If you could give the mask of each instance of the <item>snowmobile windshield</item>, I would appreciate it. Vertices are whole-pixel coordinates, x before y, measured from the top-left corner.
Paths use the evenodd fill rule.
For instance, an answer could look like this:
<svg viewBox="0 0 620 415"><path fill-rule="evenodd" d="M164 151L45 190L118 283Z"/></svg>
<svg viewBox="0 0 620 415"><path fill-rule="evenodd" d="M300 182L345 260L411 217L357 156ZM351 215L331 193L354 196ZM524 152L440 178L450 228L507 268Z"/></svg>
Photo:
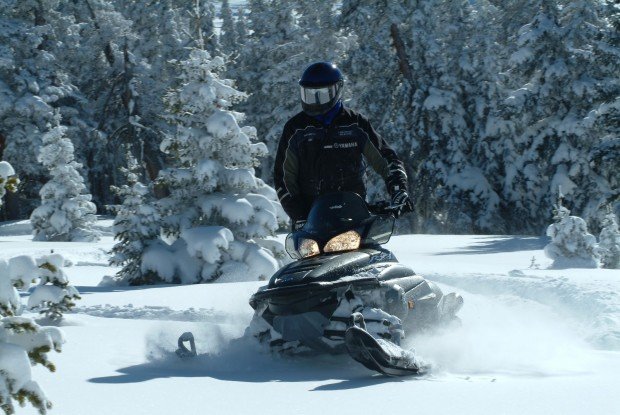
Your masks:
<svg viewBox="0 0 620 415"><path fill-rule="evenodd" d="M302 228L293 232L287 236L285 247L290 256L295 259L311 257L324 253L340 252L354 250L360 247L379 245L388 242L392 233L394 224L394 215L390 213L383 213L371 214L366 203L358 194L350 192L324 194L315 201L309 213L307 221Z"/></svg>
<svg viewBox="0 0 620 415"><path fill-rule="evenodd" d="M327 237L328 235L335 234L358 227L371 218L366 203L358 194L352 192L329 193L320 197L315 201L309 213L307 221L303 228L304 231L310 234Z"/></svg>

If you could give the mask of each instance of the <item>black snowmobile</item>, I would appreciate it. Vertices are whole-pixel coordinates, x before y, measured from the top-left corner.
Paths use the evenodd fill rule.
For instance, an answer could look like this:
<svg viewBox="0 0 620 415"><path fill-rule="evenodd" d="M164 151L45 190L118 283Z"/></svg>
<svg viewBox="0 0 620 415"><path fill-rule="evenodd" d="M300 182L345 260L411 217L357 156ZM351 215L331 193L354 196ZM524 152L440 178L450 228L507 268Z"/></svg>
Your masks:
<svg viewBox="0 0 620 415"><path fill-rule="evenodd" d="M392 376L419 374L425 370L412 352L399 346L405 335L454 320L463 302L462 297L454 293L445 295L435 284L414 273L409 267L399 263L393 254L380 245L387 243L392 234L395 220L394 208L385 203L369 205L357 194L348 192L326 194L316 200L303 227L289 234L286 240L286 251L296 260L280 269L269 282L251 297L250 304L256 312L248 331L277 350L294 352L313 351L337 353L346 352L370 369Z"/></svg>

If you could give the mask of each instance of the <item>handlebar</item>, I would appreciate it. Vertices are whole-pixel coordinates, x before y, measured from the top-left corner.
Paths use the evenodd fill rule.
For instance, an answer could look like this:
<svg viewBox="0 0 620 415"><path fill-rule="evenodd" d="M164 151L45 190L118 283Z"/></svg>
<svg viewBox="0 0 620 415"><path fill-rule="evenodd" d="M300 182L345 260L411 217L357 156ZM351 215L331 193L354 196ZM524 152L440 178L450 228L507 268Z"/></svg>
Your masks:
<svg viewBox="0 0 620 415"><path fill-rule="evenodd" d="M380 201L373 203L369 203L367 206L370 213L377 215L393 214L396 215L401 207L405 204L396 205L392 205L391 202L383 200L384 201Z"/></svg>

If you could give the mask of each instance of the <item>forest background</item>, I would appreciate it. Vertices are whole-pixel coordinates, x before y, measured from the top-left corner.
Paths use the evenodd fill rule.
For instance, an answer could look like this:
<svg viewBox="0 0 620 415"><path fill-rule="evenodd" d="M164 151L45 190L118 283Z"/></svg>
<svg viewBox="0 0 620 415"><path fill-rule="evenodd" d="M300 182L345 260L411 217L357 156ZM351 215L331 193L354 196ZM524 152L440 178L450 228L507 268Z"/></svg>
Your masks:
<svg viewBox="0 0 620 415"><path fill-rule="evenodd" d="M605 214L620 211L620 4L610 0L487 0L465 1L419 0L389 1L345 0L341 2L302 0L250 0L231 4L227 1L1 0L0 5L0 156L12 165L20 182L17 192L7 194L0 216L2 220L28 218L41 202L40 191L51 175L40 155L46 137L62 132L74 146L76 165L98 213L109 213L109 207L123 202L123 193L110 191L139 180L156 200L175 192L159 179L172 163L170 153L161 151L168 138L178 133L180 122L170 98L188 80L182 62L190 62L196 50L208 52L212 71L240 92L228 103L242 127L255 127L256 133L248 133L254 143L264 143L267 151L256 152L255 175L271 185L275 148L285 121L300 110L297 80L309 62L331 60L346 74L345 104L367 116L377 131L393 146L406 165L415 211L401 221L400 232L524 234L542 234L552 218L560 190L570 211L584 218L593 232L600 231ZM383 184L369 171L370 197L383 198Z"/></svg>

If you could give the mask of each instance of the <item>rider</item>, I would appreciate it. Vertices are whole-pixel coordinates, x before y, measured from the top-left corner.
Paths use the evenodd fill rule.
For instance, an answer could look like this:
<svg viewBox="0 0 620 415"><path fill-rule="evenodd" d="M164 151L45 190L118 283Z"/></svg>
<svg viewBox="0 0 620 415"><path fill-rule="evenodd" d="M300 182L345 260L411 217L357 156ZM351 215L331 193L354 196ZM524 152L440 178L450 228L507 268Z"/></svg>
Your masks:
<svg viewBox="0 0 620 415"><path fill-rule="evenodd" d="M342 100L344 81L341 71L331 62L316 62L305 69L299 82L301 89L301 103L303 111L292 117L285 125L279 143L275 161L274 178L278 196L283 208L295 224L305 221L312 203L317 196L334 191L353 191L365 198L366 192L364 180L365 159L384 180L394 206L400 206L397 215L413 210L413 204L407 192L407 176L403 165L392 148L376 132L365 117L343 105Z"/></svg>

